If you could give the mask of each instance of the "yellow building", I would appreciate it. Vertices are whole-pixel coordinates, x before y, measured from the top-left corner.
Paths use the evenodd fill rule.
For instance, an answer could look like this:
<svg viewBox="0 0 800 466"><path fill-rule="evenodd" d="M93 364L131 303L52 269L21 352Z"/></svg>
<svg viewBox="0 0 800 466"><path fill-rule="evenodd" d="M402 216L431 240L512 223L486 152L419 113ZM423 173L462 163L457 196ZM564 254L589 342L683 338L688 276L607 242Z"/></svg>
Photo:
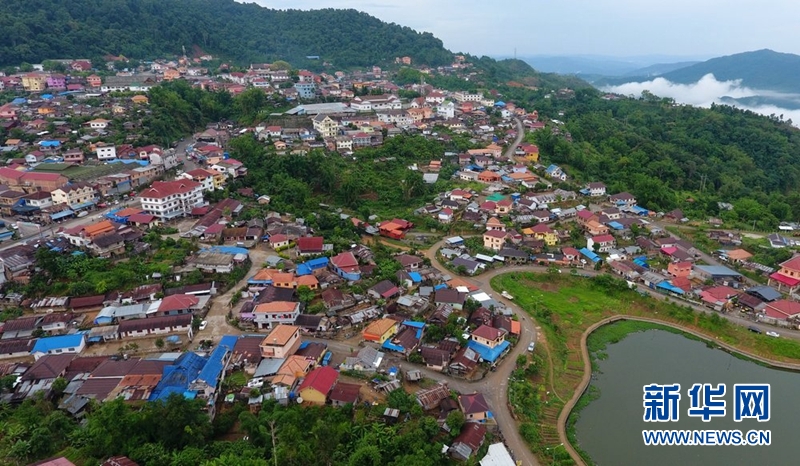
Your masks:
<svg viewBox="0 0 800 466"><path fill-rule="evenodd" d="M556 245L559 241L557 233L545 224L538 224L531 228L527 228L523 230L523 234L530 235L537 239L544 241L546 245L551 246Z"/></svg>
<svg viewBox="0 0 800 466"><path fill-rule="evenodd" d="M224 189L227 179L225 174L213 169L209 169L207 170L213 172L213 182L215 189L221 190Z"/></svg>
<svg viewBox="0 0 800 466"><path fill-rule="evenodd" d="M42 91L46 89L46 77L43 75L34 73L30 73L23 76L21 80L23 86L25 90L33 92Z"/></svg>
<svg viewBox="0 0 800 466"><path fill-rule="evenodd" d="M149 100L146 96L142 95L136 95L131 98L132 102L136 104L148 104Z"/></svg>
<svg viewBox="0 0 800 466"><path fill-rule="evenodd" d="M362 334L365 340L377 342L381 344L395 335L398 329L398 325L395 320L387 318L383 318L369 324L363 331Z"/></svg>
<svg viewBox="0 0 800 466"><path fill-rule="evenodd" d="M328 394L330 393L338 378L338 372L329 366L322 366L311 371L305 378L299 387L298 392L299 396L306 402L319 405L323 405L326 403Z"/></svg>

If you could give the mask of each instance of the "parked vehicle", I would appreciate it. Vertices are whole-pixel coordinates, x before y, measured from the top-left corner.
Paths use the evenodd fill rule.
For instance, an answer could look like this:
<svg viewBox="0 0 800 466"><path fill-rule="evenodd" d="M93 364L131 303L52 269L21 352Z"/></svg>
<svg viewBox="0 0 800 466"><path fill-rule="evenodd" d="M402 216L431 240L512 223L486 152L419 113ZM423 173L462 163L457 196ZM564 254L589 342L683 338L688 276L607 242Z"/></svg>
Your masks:
<svg viewBox="0 0 800 466"><path fill-rule="evenodd" d="M504 291L501 292L501 296L509 300L513 300L514 298L513 296L508 293L508 292L504 290Z"/></svg>
<svg viewBox="0 0 800 466"><path fill-rule="evenodd" d="M759 334L763 333L762 332L760 328L753 326L749 326L748 329L749 330L752 332Z"/></svg>
<svg viewBox="0 0 800 466"><path fill-rule="evenodd" d="M768 336L777 338L781 336L776 332L772 331L767 331L766 334Z"/></svg>
<svg viewBox="0 0 800 466"><path fill-rule="evenodd" d="M530 352L533 352L535 348L535 342L531 342L528 346L527 350Z"/></svg>
<svg viewBox="0 0 800 466"><path fill-rule="evenodd" d="M208 322L204 320L200 323L199 328L200 331L205 330L205 329L207 326Z"/></svg>
<svg viewBox="0 0 800 466"><path fill-rule="evenodd" d="M89 214L88 211L81 211L81 212L77 214L77 218L81 218L85 217Z"/></svg>

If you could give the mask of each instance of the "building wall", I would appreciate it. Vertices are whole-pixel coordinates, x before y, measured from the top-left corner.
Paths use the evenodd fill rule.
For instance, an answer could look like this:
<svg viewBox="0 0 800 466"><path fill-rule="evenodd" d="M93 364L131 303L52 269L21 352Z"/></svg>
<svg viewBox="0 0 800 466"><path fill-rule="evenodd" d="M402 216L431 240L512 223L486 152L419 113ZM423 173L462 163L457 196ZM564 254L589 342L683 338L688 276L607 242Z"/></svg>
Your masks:
<svg viewBox="0 0 800 466"><path fill-rule="evenodd" d="M326 395L321 393L314 389L309 387L304 389L300 391L299 395L302 397L304 402L308 402L314 404L320 405L324 405L326 401Z"/></svg>

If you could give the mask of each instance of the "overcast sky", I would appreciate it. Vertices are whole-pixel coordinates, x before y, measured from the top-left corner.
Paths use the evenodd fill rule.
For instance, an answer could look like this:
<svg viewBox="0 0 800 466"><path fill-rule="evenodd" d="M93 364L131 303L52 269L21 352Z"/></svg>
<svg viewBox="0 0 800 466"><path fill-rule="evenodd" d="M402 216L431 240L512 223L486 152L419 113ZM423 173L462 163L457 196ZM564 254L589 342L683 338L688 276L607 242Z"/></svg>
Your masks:
<svg viewBox="0 0 800 466"><path fill-rule="evenodd" d="M749 0L673 0L666 2L642 0L338 0L251 0L264 6L281 9L352 8L364 11L383 20L430 32L442 40L448 49L480 55L511 56L516 46L518 55L601 55L622 57L656 55L704 58L766 48L783 52L800 53L800 30L797 26L797 19L800 15L800 2L796 0L771 0L760 2Z"/></svg>

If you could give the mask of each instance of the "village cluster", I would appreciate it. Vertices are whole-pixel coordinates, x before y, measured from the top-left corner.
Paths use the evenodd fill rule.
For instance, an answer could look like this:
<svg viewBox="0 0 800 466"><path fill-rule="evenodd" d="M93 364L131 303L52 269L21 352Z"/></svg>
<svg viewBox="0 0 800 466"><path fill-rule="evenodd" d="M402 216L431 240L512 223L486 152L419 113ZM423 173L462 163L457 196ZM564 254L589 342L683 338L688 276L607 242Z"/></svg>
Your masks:
<svg viewBox="0 0 800 466"><path fill-rule="evenodd" d="M651 212L628 193L609 193L600 181L577 184L561 166L541 164L538 147L526 141L525 134L546 127L537 114L488 94L445 91L424 83L397 86L381 68L346 74L294 73L265 64L253 64L247 72L222 71L212 77L199 60L157 61L101 78L85 60L65 61L66 75L40 71L0 77L0 89L17 91L21 96L0 107L0 125L16 137L6 140L0 151L15 154L0 171L0 214L9 219L0 237L14 242L0 251L1 281L27 283L36 272L39 247L62 254L83 254L115 260L151 252L143 237L153 231L192 241L198 247L169 276L202 272L203 283L165 288L161 274L140 287L82 296L33 298L10 292L2 296L4 306L25 308L24 315L2 322L0 341L1 374L18 376L13 389L1 398L14 403L51 389L59 378L67 382L61 407L78 417L92 400L161 400L174 393L205 400L211 417L227 402L246 402L256 411L264 400L339 405L378 401L384 393L411 387L424 410L435 412L445 429L448 412L461 409L467 422L447 452L457 460L477 454L500 406L490 406L483 393L451 394L447 378L475 380L485 377L523 340L519 318L509 303L513 296L478 287L468 277L510 265L529 265L581 274L603 269L621 276L631 284L724 311L746 310L754 320L795 327L800 307L792 298L800 285L800 256L774 269L751 261L753 254L737 247L734 233L714 231L708 235L722 244L714 258L664 228L687 222L682 212ZM208 196L247 174L247 167L228 154L228 140L249 132L279 154L304 154L316 148L347 155L399 134L414 133L431 138L448 138L436 128L466 134L484 148L445 154L423 166L414 166L428 183L436 183L444 161L458 166L450 188L413 212L459 230L460 236L445 235L427 255L408 250L392 255L398 270L391 279L373 280L378 265L369 242L339 248L291 213L270 212L258 218L237 219L243 210L254 205L269 211L270 194L239 188L236 196L209 203ZM139 146L142 116L148 113L148 90L160 82L180 79L205 89L225 90L235 95L254 87L299 103L285 114L308 124L288 127L260 124L244 128L222 121L194 134L186 147ZM341 214L363 237L404 248L417 220ZM490 446L485 465L515 464L502 443ZM768 275L770 284L757 286L734 268L741 266ZM215 276L242 272L242 281L219 291ZM248 383L231 391L223 390L225 378L244 373ZM469 72L470 64L460 57L442 72ZM791 247L792 240L777 234L769 238L773 247ZM387 408L386 422L395 422L403 413ZM399 91L416 91L422 97L402 99ZM427 377L439 382L423 389L418 382ZM139 353L139 344L151 346L159 340L158 348ZM553 133L570 138L555 121Z"/></svg>

